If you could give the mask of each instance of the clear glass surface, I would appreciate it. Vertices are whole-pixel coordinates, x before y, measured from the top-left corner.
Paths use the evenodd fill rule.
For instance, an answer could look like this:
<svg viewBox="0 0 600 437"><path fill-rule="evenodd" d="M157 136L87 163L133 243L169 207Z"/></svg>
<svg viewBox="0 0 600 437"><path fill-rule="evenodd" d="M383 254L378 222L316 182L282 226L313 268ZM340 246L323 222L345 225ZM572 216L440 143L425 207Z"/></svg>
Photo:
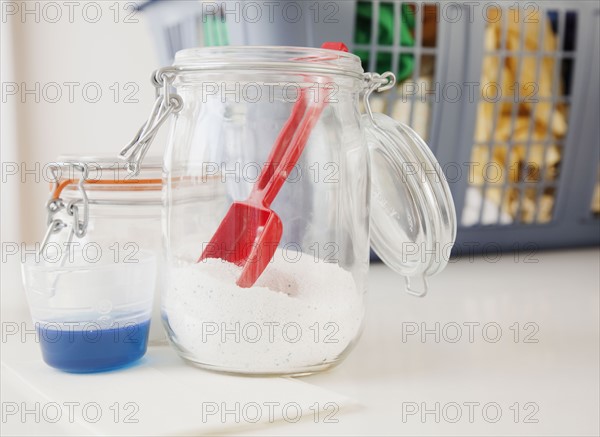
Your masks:
<svg viewBox="0 0 600 437"><path fill-rule="evenodd" d="M176 76L176 91L183 98L184 108L176 117L166 155L166 186L165 235L168 276L168 285L162 295L163 318L170 340L185 359L210 369L229 372L256 374L302 374L324 369L338 363L352 347L361 332L369 257L369 159L362 132L358 103L363 81L351 76L332 73L337 67L304 61L302 65L323 70L286 69L283 60L336 53L331 51L290 49L259 51L228 48L227 58L235 64L219 71L184 73ZM253 287L242 288L235 285L241 268L217 259L198 260L233 202L247 199L265 164L277 137L292 112L301 88L309 91L309 105L320 105L319 87L327 87L325 107L310 135L299 160L271 205L283 225L282 237L271 262ZM352 55L342 54L336 62L360 68L360 62ZM236 64L241 58L243 62L263 56L252 68L245 69ZM196 52L197 61L204 62L203 49ZM177 58L191 64L190 53Z"/></svg>

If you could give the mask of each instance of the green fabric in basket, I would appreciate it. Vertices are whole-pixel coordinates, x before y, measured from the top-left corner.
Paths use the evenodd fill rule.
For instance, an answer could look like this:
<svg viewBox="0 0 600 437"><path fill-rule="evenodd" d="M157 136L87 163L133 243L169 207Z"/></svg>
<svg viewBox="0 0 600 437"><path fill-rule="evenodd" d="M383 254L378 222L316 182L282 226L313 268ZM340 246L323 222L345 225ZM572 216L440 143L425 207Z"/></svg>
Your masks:
<svg viewBox="0 0 600 437"><path fill-rule="evenodd" d="M407 78L412 74L414 66L414 59L412 54L400 54L398 66L392 66L392 54L387 52L376 52L376 72L381 73L392 70L395 74L399 82ZM360 1L357 5L355 35L355 44L366 45L371 45L372 23L373 3L369 1ZM377 45L393 47L394 43L394 5L390 3L381 3L379 7L378 28L378 38ZM402 4L400 26L400 46L413 47L415 43L413 35L415 24L415 14L408 4ZM354 52L360 57L365 71L369 71L369 63L370 51L359 49Z"/></svg>
<svg viewBox="0 0 600 437"><path fill-rule="evenodd" d="M222 17L217 17L213 15L211 16L204 16L204 22L202 27L204 43L205 46L222 46L229 45L229 42L227 28L225 21Z"/></svg>

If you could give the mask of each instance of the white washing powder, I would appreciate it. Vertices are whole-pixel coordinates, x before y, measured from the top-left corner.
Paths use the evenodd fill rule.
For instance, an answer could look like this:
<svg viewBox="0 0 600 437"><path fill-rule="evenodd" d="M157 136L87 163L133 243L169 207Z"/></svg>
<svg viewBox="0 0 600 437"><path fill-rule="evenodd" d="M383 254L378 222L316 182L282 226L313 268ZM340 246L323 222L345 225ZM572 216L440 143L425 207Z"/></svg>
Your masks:
<svg viewBox="0 0 600 437"><path fill-rule="evenodd" d="M163 309L176 343L196 362L226 370L254 373L282 373L299 371L303 368L334 362L358 336L363 320L363 289L358 290L351 273L332 263L323 262L306 253L277 251L274 258L252 288L240 288L235 284L242 268L218 259L208 259L196 264L173 268L170 273L170 286L163 298Z"/></svg>

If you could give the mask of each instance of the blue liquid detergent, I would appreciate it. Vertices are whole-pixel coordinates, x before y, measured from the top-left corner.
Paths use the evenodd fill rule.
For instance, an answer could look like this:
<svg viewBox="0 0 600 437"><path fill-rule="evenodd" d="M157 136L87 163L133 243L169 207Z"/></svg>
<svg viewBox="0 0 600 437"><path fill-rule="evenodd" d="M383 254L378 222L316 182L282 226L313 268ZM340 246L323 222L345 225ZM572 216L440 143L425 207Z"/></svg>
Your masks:
<svg viewBox="0 0 600 437"><path fill-rule="evenodd" d="M81 323L78 328L67 324L49 323L39 323L36 327L44 361L50 366L67 372L80 373L90 373L115 369L129 364L143 356L146 352L150 320L140 322L124 322L105 329L94 323Z"/></svg>

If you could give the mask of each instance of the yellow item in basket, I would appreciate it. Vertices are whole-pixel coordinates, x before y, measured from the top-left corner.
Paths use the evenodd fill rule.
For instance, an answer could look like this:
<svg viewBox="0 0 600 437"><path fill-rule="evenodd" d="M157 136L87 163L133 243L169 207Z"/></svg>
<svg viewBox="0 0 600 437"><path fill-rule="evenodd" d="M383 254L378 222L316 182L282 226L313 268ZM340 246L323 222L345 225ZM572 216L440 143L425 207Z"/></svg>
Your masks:
<svg viewBox="0 0 600 437"><path fill-rule="evenodd" d="M537 52L551 53L557 50L558 43L548 20L536 13L524 22L523 10L509 9L504 25L501 20L489 23L484 36L485 52L491 53L504 49L509 54L505 57L495 54L485 56L482 66L481 81L482 99L478 107L475 134L475 145L472 152L473 167L471 184L482 186L486 182L485 199L498 205L499 210L510 215L515 220L526 222L546 222L551 220L554 203L554 189L539 193L537 184L520 192L516 186L502 188L505 183L532 182L556 179L561 157L561 147L549 141L560 139L565 136L567 129L565 109L561 104L554 107L551 100L554 87L558 84L560 90L560 78L554 76L559 73L555 58L548 56L537 56ZM520 58L516 52L524 52ZM505 35L505 44L501 43ZM500 170L495 172L489 168Z"/></svg>

